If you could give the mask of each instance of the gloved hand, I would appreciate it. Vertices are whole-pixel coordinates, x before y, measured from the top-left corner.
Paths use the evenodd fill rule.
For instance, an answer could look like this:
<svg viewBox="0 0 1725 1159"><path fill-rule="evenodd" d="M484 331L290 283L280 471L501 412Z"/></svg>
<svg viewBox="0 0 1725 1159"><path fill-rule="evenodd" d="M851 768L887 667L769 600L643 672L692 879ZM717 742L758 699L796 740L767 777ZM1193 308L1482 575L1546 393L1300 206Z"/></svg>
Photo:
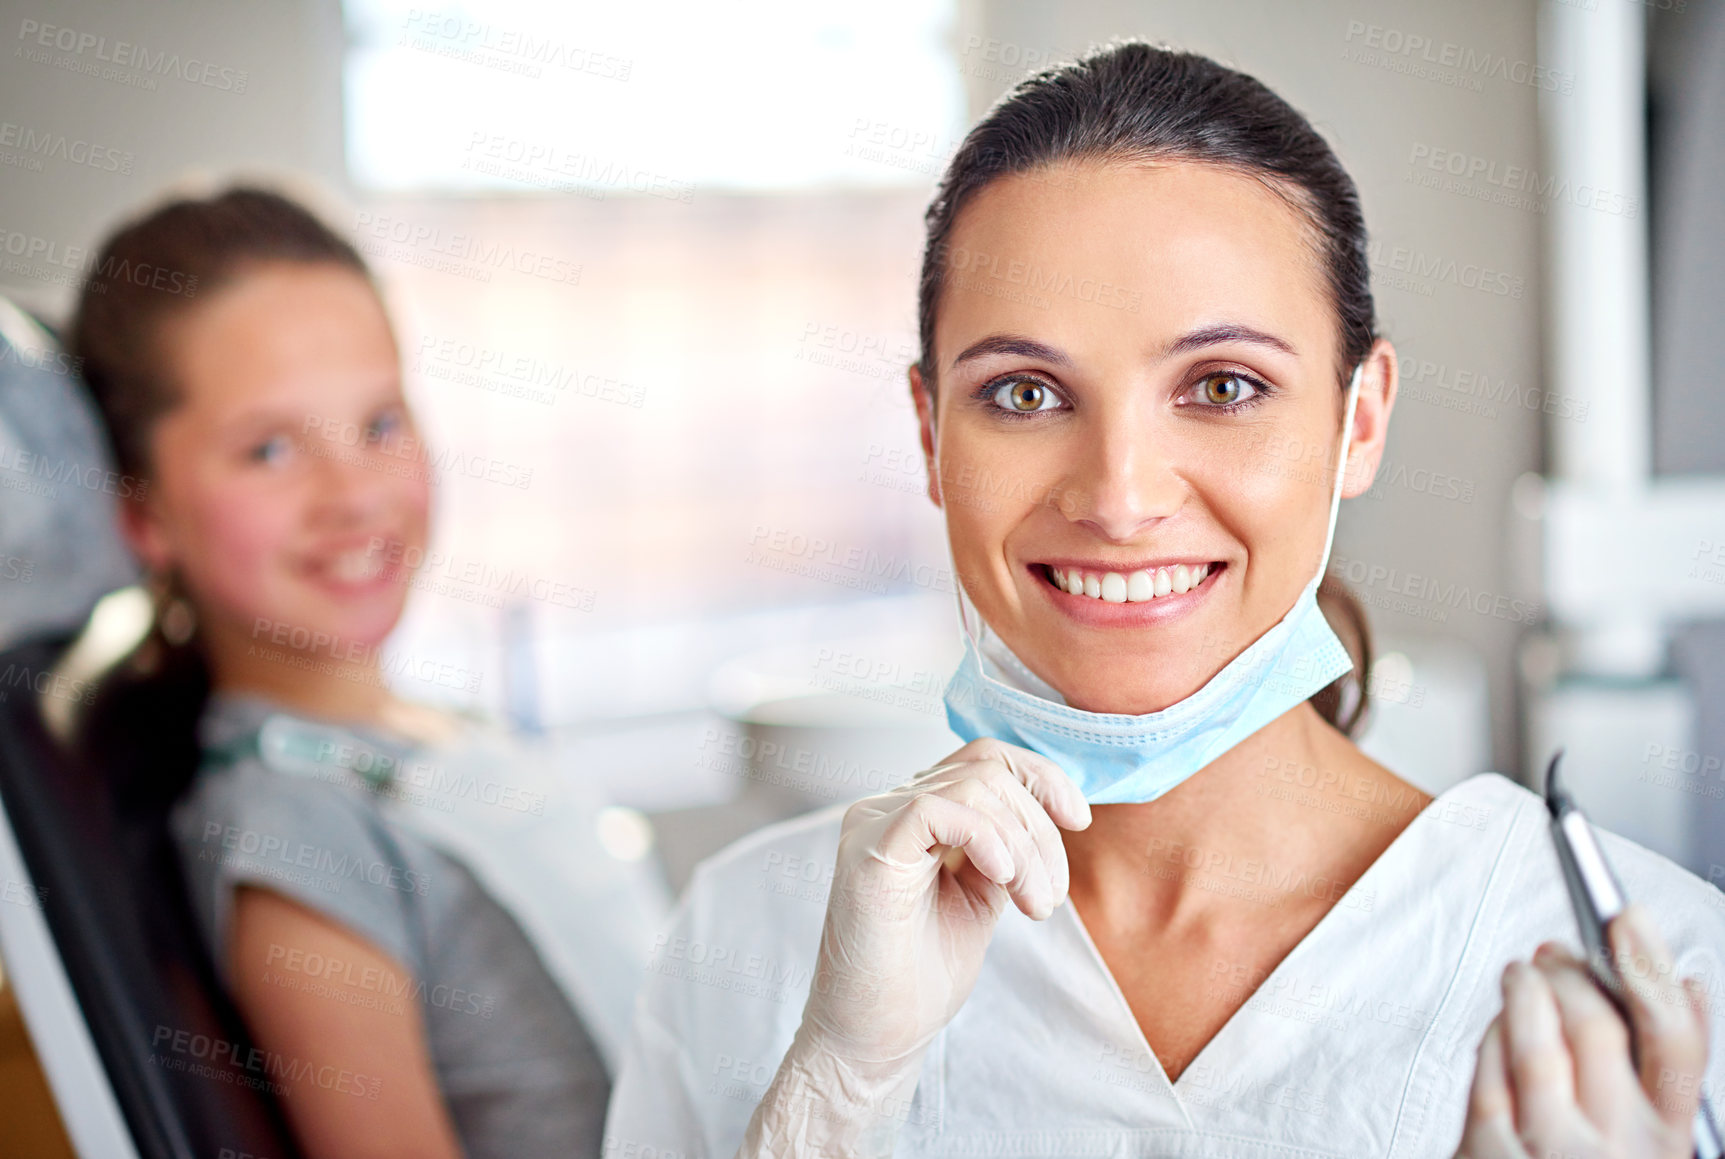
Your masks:
<svg viewBox="0 0 1725 1159"><path fill-rule="evenodd" d="M816 969L797 1037L750 1123L741 1156L890 1154L898 1123L905 1116L927 1045L961 1007L973 986L998 919L1010 902L1034 920L1045 919L1066 897L1069 878L1064 847L1056 826L1080 830L1090 823L1089 806L1061 768L1035 753L988 738L970 743L898 789L854 803L845 814Z"/></svg>
<svg viewBox="0 0 1725 1159"><path fill-rule="evenodd" d="M1707 1057L1707 1025L1703 990L1694 979L1677 980L1671 955L1643 909L1632 904L1610 924L1608 935L1624 984L1622 995L1631 1016L1628 1027L1590 978L1584 963L1552 943L1541 946L1532 963L1512 962L1503 975L1504 1006L1482 1039L1464 1134L1456 1159L1524 1159L1554 1155L1584 1159L1692 1159L1692 1131ZM1631 1063L1631 1034L1640 1066Z"/></svg>

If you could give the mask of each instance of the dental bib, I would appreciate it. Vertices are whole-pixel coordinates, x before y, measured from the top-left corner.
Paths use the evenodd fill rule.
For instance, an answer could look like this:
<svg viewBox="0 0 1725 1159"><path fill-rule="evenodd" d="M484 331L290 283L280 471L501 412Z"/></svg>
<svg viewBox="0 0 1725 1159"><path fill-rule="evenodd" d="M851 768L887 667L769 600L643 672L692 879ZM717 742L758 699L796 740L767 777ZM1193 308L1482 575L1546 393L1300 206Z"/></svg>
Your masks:
<svg viewBox="0 0 1725 1159"><path fill-rule="evenodd" d="M1033 674L982 619L960 585L958 596L966 651L945 691L944 700L950 728L966 741L989 737L1035 751L1060 765L1091 803L1143 803L1162 796L1255 732L1353 669L1352 661L1317 605L1317 591L1329 561L1363 363L1355 368L1350 381L1324 548L1317 572L1303 588L1289 612L1194 693L1161 711L1143 715L1096 713L1071 707L1055 689Z"/></svg>

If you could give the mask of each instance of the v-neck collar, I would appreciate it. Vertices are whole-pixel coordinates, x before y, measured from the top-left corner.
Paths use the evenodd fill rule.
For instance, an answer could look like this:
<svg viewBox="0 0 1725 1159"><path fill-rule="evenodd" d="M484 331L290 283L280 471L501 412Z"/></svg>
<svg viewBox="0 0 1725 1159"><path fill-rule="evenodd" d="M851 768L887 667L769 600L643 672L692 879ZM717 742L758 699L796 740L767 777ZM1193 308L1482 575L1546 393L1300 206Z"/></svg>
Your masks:
<svg viewBox="0 0 1725 1159"><path fill-rule="evenodd" d="M1184 1068L1178 1080L1170 1080L1159 1056L1152 1049L1123 992L1073 904L1062 905L1052 919L1066 921L1088 953L1090 966L1098 973L1115 1001L1123 1032L1128 1026L1132 1044L1154 1063L1155 1074L1189 1129L1199 1130L1190 1105L1195 1082L1188 1082L1189 1077L1219 1066L1224 1073L1248 1055L1244 1042L1235 1045L1259 1013L1254 1004L1286 988L1295 971L1306 967L1310 975L1325 976L1327 970L1311 970L1309 960L1339 936L1337 927L1357 920L1344 909L1344 899L1357 892L1377 902L1404 892L1416 877L1405 863L1429 845L1434 836L1427 828L1441 823L1459 806L1466 808L1473 797L1497 797L1508 785L1495 776L1485 775L1465 780L1434 799L1415 819L1403 828L1349 889L1268 973ZM1457 964L1471 939L1472 927L1458 945ZM1396 1108L1383 1108L1393 1126ZM1424 1027L1429 1035L1436 1011Z"/></svg>

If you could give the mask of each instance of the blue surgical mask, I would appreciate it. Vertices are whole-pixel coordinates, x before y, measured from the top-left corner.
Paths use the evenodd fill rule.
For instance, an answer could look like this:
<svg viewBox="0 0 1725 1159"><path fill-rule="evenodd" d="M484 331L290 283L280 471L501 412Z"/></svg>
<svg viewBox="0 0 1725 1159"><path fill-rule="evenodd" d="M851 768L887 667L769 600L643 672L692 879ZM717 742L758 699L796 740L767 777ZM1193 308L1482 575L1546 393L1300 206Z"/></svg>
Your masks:
<svg viewBox="0 0 1725 1159"><path fill-rule="evenodd" d="M1138 715L1089 712L1069 706L1058 692L1034 675L983 622L961 587L958 598L965 639L965 655L944 694L950 727L966 741L990 737L1035 751L1059 764L1092 804L1150 802L1171 790L1237 744L1351 670L1352 661L1317 605L1316 591L1327 568L1363 363L1351 375L1323 552L1318 569L1283 618L1194 693L1160 712Z"/></svg>

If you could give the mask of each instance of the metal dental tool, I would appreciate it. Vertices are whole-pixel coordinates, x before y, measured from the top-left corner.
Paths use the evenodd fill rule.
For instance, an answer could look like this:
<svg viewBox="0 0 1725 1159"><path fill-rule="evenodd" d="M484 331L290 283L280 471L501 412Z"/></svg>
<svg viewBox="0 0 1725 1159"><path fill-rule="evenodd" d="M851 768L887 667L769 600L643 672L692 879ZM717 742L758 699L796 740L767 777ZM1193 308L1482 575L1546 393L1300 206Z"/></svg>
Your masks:
<svg viewBox="0 0 1725 1159"><path fill-rule="evenodd" d="M1594 979L1628 1023L1628 1013L1621 995L1624 984L1608 944L1605 928L1624 908L1627 901L1592 828L1558 780L1558 766L1563 753L1561 749L1550 759L1545 780L1545 800L1551 815L1551 832ZM1696 1159L1721 1159L1725 1154L1725 1143L1704 1091L1697 1110L1693 1131Z"/></svg>

